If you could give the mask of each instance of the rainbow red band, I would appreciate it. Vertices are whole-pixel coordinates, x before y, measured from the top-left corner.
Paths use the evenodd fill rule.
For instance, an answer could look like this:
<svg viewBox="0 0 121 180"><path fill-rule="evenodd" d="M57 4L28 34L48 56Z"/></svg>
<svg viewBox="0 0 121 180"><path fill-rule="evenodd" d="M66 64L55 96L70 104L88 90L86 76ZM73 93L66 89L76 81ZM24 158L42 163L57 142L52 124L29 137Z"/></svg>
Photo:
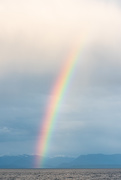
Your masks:
<svg viewBox="0 0 121 180"><path fill-rule="evenodd" d="M61 71L52 91L51 96L52 97L49 101L45 115L43 119L43 122L40 133L38 138L37 147L36 153L40 155L40 156L39 160L37 157L35 164L36 168L43 168L44 156L46 156L50 139L51 135L56 119L57 114L63 98L69 83L77 62L79 59L79 57L80 47L77 51L77 47L69 56L66 60L66 61L62 70Z"/></svg>

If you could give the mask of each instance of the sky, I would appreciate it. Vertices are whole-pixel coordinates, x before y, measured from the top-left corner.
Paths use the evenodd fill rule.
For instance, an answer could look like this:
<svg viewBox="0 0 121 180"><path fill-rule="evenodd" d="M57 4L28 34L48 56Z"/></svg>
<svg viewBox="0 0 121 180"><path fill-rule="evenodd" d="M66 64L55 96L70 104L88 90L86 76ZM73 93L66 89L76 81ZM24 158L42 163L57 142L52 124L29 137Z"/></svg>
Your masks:
<svg viewBox="0 0 121 180"><path fill-rule="evenodd" d="M40 0L0 0L0 92L0 155L35 154L36 144L37 144L38 132L40 132L43 119L50 95L50 93L63 66L67 57L75 47L75 41L81 47L79 53L79 58L65 96L62 101L57 117L55 125L52 133L51 140L48 152L48 156L77 156L83 154L101 153L108 154L121 153L121 145L120 141L121 137L121 67L121 5L120 0Z"/></svg>

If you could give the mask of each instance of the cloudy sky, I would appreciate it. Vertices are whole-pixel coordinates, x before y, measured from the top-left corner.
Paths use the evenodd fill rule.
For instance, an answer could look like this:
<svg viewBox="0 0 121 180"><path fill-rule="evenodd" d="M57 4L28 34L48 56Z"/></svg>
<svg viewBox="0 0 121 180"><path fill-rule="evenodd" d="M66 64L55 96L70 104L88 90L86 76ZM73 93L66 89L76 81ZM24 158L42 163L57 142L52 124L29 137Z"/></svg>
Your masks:
<svg viewBox="0 0 121 180"><path fill-rule="evenodd" d="M103 153L107 154L116 153L121 153L121 145L120 141L121 137L121 5L120 0L52 0L0 0L0 155L7 154L35 154L35 148L39 130L40 131L43 118L47 106L48 98L67 56L70 54L74 47L75 41L80 47L79 58L65 96L63 100L57 116L56 123L52 135L48 155L52 156L61 155L77 156L81 154L98 153Z"/></svg>

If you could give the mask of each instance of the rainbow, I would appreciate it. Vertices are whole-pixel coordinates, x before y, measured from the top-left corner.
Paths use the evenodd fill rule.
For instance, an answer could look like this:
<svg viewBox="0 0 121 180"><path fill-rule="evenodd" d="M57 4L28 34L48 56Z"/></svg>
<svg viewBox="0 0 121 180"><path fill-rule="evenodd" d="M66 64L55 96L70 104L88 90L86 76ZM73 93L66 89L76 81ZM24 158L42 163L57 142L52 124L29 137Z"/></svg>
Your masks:
<svg viewBox="0 0 121 180"><path fill-rule="evenodd" d="M40 154L40 158L37 158L35 161L35 167L38 168L42 168L44 159L44 157L47 153L48 148L51 135L56 119L57 114L65 93L72 76L74 70L78 60L79 60L80 51L80 47L78 48L76 48L72 51L71 52L65 61L64 67L62 69L56 81L51 93L51 98L49 101L44 118L43 119L43 123L38 137L36 154Z"/></svg>

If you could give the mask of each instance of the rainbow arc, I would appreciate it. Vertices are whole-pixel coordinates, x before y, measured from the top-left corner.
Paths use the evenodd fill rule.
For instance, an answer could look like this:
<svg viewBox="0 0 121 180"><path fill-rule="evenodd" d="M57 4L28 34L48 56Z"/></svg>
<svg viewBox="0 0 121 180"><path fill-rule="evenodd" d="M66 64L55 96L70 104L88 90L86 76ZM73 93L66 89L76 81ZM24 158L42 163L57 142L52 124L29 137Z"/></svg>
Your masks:
<svg viewBox="0 0 121 180"><path fill-rule="evenodd" d="M80 53L80 49L83 49L79 47L80 48L77 48L73 49L67 58L66 57L65 63L55 83L51 93L51 98L46 109L46 112L43 119L43 123L41 128L40 131L38 138L36 153L39 154L40 154L40 159L36 159L35 165L36 163L36 168L42 168L43 166L44 160L44 156L46 156L51 136L58 112L60 106L63 99L69 83L73 74L73 72L75 69L77 63L80 58L79 59Z"/></svg>

